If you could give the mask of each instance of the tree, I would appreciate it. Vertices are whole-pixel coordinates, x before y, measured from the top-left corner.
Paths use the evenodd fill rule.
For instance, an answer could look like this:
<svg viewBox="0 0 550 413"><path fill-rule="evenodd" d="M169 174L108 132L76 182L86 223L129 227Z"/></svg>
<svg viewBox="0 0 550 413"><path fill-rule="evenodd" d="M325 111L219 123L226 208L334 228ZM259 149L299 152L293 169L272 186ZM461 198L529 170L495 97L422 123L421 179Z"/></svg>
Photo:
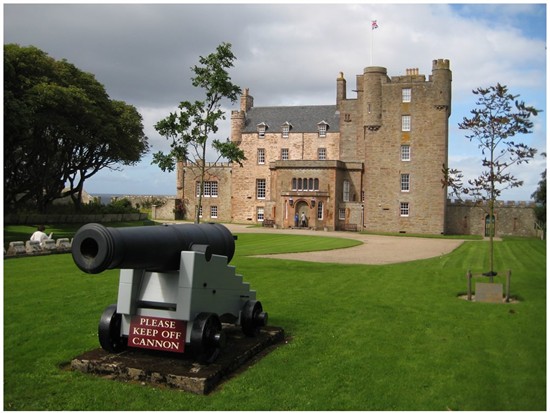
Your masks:
<svg viewBox="0 0 550 413"><path fill-rule="evenodd" d="M544 232L546 229L546 168L541 174L541 179L538 184L538 188L531 196L534 200L536 204L535 209L535 214L538 224ZM546 153L541 153L542 156L546 157Z"/></svg>
<svg viewBox="0 0 550 413"><path fill-rule="evenodd" d="M5 183L5 209L13 209L32 202L38 210L44 211L53 200L65 196L71 196L76 207L80 206L84 182L103 168L118 170L120 165L135 164L148 149L147 139L143 132L142 118L134 107L123 102L111 100L105 90L92 74L84 72L65 60L57 61L35 47L23 47L13 44L4 46L4 88L5 124L4 159ZM63 191L68 182L70 186L68 191Z"/></svg>
<svg viewBox="0 0 550 413"><path fill-rule="evenodd" d="M154 154L153 163L158 165L164 171L173 171L177 162L186 162L199 170L199 182L200 188L197 207L195 213L195 223L200 223L199 213L201 208L205 177L207 172L206 152L210 135L218 131L218 122L225 119L225 113L221 106L223 99L229 99L231 103L235 103L241 91L239 87L233 84L227 70L232 67L235 57L231 50L231 43L221 43L214 52L198 59L201 66L194 65L191 69L195 75L192 79L192 85L203 89L205 93L204 100L188 101L181 101L177 112L171 113L164 119L158 122L154 127L160 134L171 141L171 151L167 154L160 151ZM228 140L224 142L216 139L212 141L212 148L218 153L218 157L214 163L223 158L242 166L242 161L246 159L243 151L234 143Z"/></svg>
<svg viewBox="0 0 550 413"><path fill-rule="evenodd" d="M481 174L476 178L468 180L467 185L462 184L463 175L461 171L443 166L444 177L443 184L450 188L455 196L460 199L464 196L472 198L478 206L482 207L488 216L491 227L494 222L494 214L495 202L504 190L520 186L524 184L510 173L511 166L527 163L533 158L537 151L523 143L511 140L516 135L532 133L533 123L530 116L536 116L541 111L516 99L520 96L509 93L507 87L498 83L497 85L473 90L478 99L476 103L477 108L471 110L472 117L463 119L458 125L460 129L471 131L465 137L471 141L476 140L483 156ZM490 276L497 275L494 271L494 226L489 232Z"/></svg>

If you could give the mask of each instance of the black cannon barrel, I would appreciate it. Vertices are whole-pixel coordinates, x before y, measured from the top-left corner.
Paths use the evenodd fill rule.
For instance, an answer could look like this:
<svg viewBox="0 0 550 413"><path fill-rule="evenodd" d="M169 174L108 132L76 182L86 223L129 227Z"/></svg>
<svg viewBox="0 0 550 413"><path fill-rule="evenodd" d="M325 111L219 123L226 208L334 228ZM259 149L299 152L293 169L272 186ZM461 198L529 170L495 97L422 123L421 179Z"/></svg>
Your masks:
<svg viewBox="0 0 550 413"><path fill-rule="evenodd" d="M141 227L115 228L109 228L97 223L83 225L75 234L72 245L72 254L74 262L84 272L95 274L108 269L119 268L144 269L151 271L169 271L179 269L181 251L204 251L208 260L212 254L227 256L229 263L234 255L235 245L235 240L231 232L224 226L220 224L183 224Z"/></svg>

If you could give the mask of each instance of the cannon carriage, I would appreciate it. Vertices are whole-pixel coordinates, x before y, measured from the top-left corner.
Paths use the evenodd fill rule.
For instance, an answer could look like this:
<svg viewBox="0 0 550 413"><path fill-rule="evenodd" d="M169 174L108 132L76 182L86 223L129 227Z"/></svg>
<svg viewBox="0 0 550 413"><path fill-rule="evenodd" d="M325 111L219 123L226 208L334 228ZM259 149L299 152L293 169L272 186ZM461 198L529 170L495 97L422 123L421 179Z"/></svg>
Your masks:
<svg viewBox="0 0 550 413"><path fill-rule="evenodd" d="M180 353L192 353L200 362L213 362L225 344L225 336L221 323L230 323L240 325L245 335L254 337L267 322L267 313L263 311L262 303L256 300L256 293L229 264L234 254L236 237L222 224L186 224L125 228L107 228L99 224L86 224L76 233L72 245L72 255L76 265L84 272L95 274L111 269L120 269L120 276L117 303L107 307L101 316L98 328L99 342L104 350L114 353L121 352L129 346L139 348Z"/></svg>

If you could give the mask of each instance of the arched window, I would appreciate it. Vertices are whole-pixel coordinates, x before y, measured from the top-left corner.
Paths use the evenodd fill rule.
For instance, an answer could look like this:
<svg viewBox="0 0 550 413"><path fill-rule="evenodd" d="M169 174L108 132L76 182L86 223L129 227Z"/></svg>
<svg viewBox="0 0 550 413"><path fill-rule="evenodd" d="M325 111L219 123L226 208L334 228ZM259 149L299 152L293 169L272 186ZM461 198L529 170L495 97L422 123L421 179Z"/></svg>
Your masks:
<svg viewBox="0 0 550 413"><path fill-rule="evenodd" d="M297 180L296 178L292 178L292 190L295 191L297 190Z"/></svg>
<svg viewBox="0 0 550 413"><path fill-rule="evenodd" d="M319 190L319 180L320 179L316 178L314 180L314 190L317 191Z"/></svg>
<svg viewBox="0 0 550 413"><path fill-rule="evenodd" d="M302 190L302 178L298 178L297 182L298 181L297 191L298 189L299 191Z"/></svg>

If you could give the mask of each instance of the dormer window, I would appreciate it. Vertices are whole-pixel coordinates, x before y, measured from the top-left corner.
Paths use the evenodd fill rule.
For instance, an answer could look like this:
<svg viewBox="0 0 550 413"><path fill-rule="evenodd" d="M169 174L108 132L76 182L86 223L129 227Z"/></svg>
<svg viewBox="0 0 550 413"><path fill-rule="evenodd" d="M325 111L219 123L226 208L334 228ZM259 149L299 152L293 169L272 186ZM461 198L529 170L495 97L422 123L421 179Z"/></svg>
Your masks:
<svg viewBox="0 0 550 413"><path fill-rule="evenodd" d="M326 137L326 133L328 129L329 124L325 121L324 121L317 123L318 129L318 133L320 138L322 138Z"/></svg>
<svg viewBox="0 0 550 413"><path fill-rule="evenodd" d="M288 138L289 136L289 132L292 126L287 120L282 126L282 137L284 138Z"/></svg>
<svg viewBox="0 0 550 413"><path fill-rule="evenodd" d="M268 127L268 125L264 122L258 124L257 127L259 138L263 138L265 137L265 133Z"/></svg>

